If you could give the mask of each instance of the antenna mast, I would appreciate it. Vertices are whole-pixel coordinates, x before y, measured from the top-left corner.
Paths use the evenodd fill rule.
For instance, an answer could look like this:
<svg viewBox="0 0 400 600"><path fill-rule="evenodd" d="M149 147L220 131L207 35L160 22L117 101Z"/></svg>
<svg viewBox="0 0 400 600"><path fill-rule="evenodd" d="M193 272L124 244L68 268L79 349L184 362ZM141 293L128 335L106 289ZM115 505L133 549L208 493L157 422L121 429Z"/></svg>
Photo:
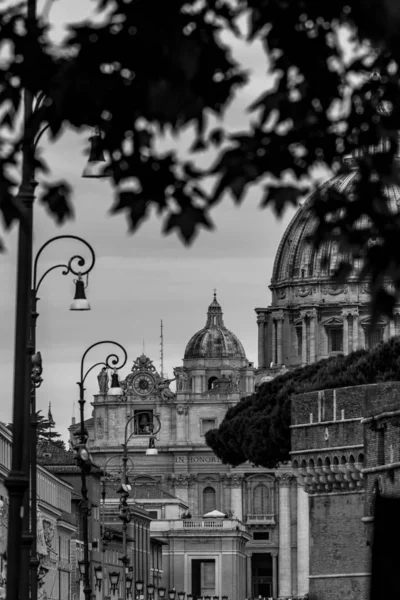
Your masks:
<svg viewBox="0 0 400 600"><path fill-rule="evenodd" d="M163 322L161 319L161 326L160 345L160 371L161 377L163 380L164 376L164 352L163 348L164 344L163 331Z"/></svg>

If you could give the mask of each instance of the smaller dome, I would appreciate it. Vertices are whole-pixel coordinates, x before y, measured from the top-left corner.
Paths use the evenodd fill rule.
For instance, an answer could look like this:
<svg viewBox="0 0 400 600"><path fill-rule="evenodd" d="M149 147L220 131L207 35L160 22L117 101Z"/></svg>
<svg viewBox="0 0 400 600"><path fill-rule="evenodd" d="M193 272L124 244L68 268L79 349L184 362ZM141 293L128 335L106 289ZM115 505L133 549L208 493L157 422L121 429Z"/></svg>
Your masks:
<svg viewBox="0 0 400 600"><path fill-rule="evenodd" d="M208 308L207 317L207 321L205 327L193 335L185 349L184 359L201 358L220 358L224 357L233 358L246 358L244 349L238 338L229 330L224 326L222 309L216 298L216 292L214 292L214 298Z"/></svg>

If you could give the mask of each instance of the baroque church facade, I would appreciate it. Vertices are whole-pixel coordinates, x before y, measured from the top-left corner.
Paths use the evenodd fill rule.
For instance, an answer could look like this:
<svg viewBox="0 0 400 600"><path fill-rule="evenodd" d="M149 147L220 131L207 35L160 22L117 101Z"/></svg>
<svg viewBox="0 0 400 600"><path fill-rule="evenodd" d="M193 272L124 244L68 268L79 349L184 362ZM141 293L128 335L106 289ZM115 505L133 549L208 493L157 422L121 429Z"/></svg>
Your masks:
<svg viewBox="0 0 400 600"><path fill-rule="evenodd" d="M163 379L149 358L142 354L134 363L131 371L121 383L125 393L121 396L113 396L104 391L94 396L92 418L86 422L93 461L100 467L107 465L107 472L116 473L127 426L129 483L132 487L129 502L134 502L151 515L151 537L162 545L162 569L152 567L148 582L183 591L196 597L228 595L229 600L242 600L246 597L273 597L304 596L308 590L308 515L306 494L297 484L289 468L270 470L247 464L234 468L222 463L205 443L205 432L220 425L227 410L242 398L254 391L256 369L247 358L241 342L224 324L222 309L215 295L208 308L205 326L192 336L186 347L182 366L175 368L176 394L169 389L170 380ZM127 425L129 419L141 411L153 412L162 424L155 441L158 455L146 456L150 435L146 420L134 419ZM115 488L107 486L110 504L115 498Z"/></svg>

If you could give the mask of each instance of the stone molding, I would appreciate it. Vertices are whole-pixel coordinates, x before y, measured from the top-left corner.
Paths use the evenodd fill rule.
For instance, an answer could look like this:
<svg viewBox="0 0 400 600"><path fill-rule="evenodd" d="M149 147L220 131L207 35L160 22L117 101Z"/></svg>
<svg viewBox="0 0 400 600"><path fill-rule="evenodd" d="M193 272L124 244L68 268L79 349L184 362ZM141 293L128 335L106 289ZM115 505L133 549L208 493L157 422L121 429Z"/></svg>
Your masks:
<svg viewBox="0 0 400 600"><path fill-rule="evenodd" d="M175 474L175 473L168 476L168 482L176 487L187 487L193 484L198 480L195 474L187 473L181 473Z"/></svg>
<svg viewBox="0 0 400 600"><path fill-rule="evenodd" d="M273 320L277 321L281 321L284 320L284 312L282 311L276 311L271 315Z"/></svg>
<svg viewBox="0 0 400 600"><path fill-rule="evenodd" d="M245 480L245 476L240 474L235 474L227 473L223 475L222 475L221 479L225 485L233 487L242 487L243 483Z"/></svg>
<svg viewBox="0 0 400 600"><path fill-rule="evenodd" d="M342 293L347 293L348 291L348 286L332 285L328 285L330 286L323 287L321 291L323 295L338 295Z"/></svg>
<svg viewBox="0 0 400 600"><path fill-rule="evenodd" d="M278 473L276 474L276 478L280 485L281 486L285 486L285 485L289 486L292 482L296 481L296 478L294 474L290 472L286 472L282 473Z"/></svg>
<svg viewBox="0 0 400 600"><path fill-rule="evenodd" d="M294 288L293 292L294 296L299 297L305 297L309 295L312 295L313 291L313 287L301 286L299 287Z"/></svg>
<svg viewBox="0 0 400 600"><path fill-rule="evenodd" d="M353 308L348 308L342 309L341 314L343 318L346 318L350 316L353 317L358 317L359 315L359 311L358 307L351 307Z"/></svg>
<svg viewBox="0 0 400 600"><path fill-rule="evenodd" d="M306 318L312 319L317 317L317 310L314 308L310 309L302 310L300 312L300 319L302 320Z"/></svg>

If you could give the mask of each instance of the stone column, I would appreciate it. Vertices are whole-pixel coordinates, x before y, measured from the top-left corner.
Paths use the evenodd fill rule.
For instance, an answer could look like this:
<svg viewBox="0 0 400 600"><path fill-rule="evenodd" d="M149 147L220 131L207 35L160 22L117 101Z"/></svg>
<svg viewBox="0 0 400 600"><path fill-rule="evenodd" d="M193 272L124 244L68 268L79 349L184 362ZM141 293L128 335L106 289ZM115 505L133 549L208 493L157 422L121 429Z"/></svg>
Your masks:
<svg viewBox="0 0 400 600"><path fill-rule="evenodd" d="M258 313L257 317L258 331L258 368L266 367L265 344L265 315L262 313Z"/></svg>
<svg viewBox="0 0 400 600"><path fill-rule="evenodd" d="M252 585L252 567L251 562L252 558L251 556L247 556L247 587L246 594L247 598L251 598L253 596Z"/></svg>
<svg viewBox="0 0 400 600"><path fill-rule="evenodd" d="M278 596L278 555L275 551L275 553L272 553L272 569L273 567L272 574L272 592L273 598L277 598Z"/></svg>
<svg viewBox="0 0 400 600"><path fill-rule="evenodd" d="M279 590L278 588L279 597L287 597L291 596L291 571L292 567L291 562L291 525L290 502L290 486L293 476L289 473L282 473L277 476L279 483L279 571Z"/></svg>
<svg viewBox="0 0 400 600"><path fill-rule="evenodd" d="M354 312L353 315L353 351L357 350L359 345L358 334L358 329L359 325L358 318L358 312Z"/></svg>
<svg viewBox="0 0 400 600"><path fill-rule="evenodd" d="M283 311L278 311L274 316L277 330L276 341L277 345L276 356L276 361L279 365L283 364L283 354L284 356L283 347L283 324L284 316Z"/></svg>
<svg viewBox="0 0 400 600"><path fill-rule="evenodd" d="M313 310L310 316L310 363L312 363L316 361L316 321L317 315L315 310Z"/></svg>
<svg viewBox="0 0 400 600"><path fill-rule="evenodd" d="M348 314L346 313L347 314L343 314L343 352L346 356L349 352L349 331Z"/></svg>
<svg viewBox="0 0 400 600"><path fill-rule="evenodd" d="M273 318L271 322L272 328L272 356L271 358L272 362L276 363L277 361L277 321Z"/></svg>
<svg viewBox="0 0 400 600"><path fill-rule="evenodd" d="M300 313L300 317L302 320L302 365L306 365L307 363L307 342L308 344L307 335L307 315L303 311Z"/></svg>
<svg viewBox="0 0 400 600"><path fill-rule="evenodd" d="M277 334L278 345L277 352L277 363L280 365L284 364L283 363L283 320L279 319L277 322L278 333Z"/></svg>
<svg viewBox="0 0 400 600"><path fill-rule="evenodd" d="M297 485L297 595L301 596L307 594L309 590L309 504L308 494L304 490L303 486Z"/></svg>
<svg viewBox="0 0 400 600"><path fill-rule="evenodd" d="M242 491L242 486L244 479L243 475L232 474L230 478L231 486L231 509L234 514L234 517L243 522L243 514Z"/></svg>

